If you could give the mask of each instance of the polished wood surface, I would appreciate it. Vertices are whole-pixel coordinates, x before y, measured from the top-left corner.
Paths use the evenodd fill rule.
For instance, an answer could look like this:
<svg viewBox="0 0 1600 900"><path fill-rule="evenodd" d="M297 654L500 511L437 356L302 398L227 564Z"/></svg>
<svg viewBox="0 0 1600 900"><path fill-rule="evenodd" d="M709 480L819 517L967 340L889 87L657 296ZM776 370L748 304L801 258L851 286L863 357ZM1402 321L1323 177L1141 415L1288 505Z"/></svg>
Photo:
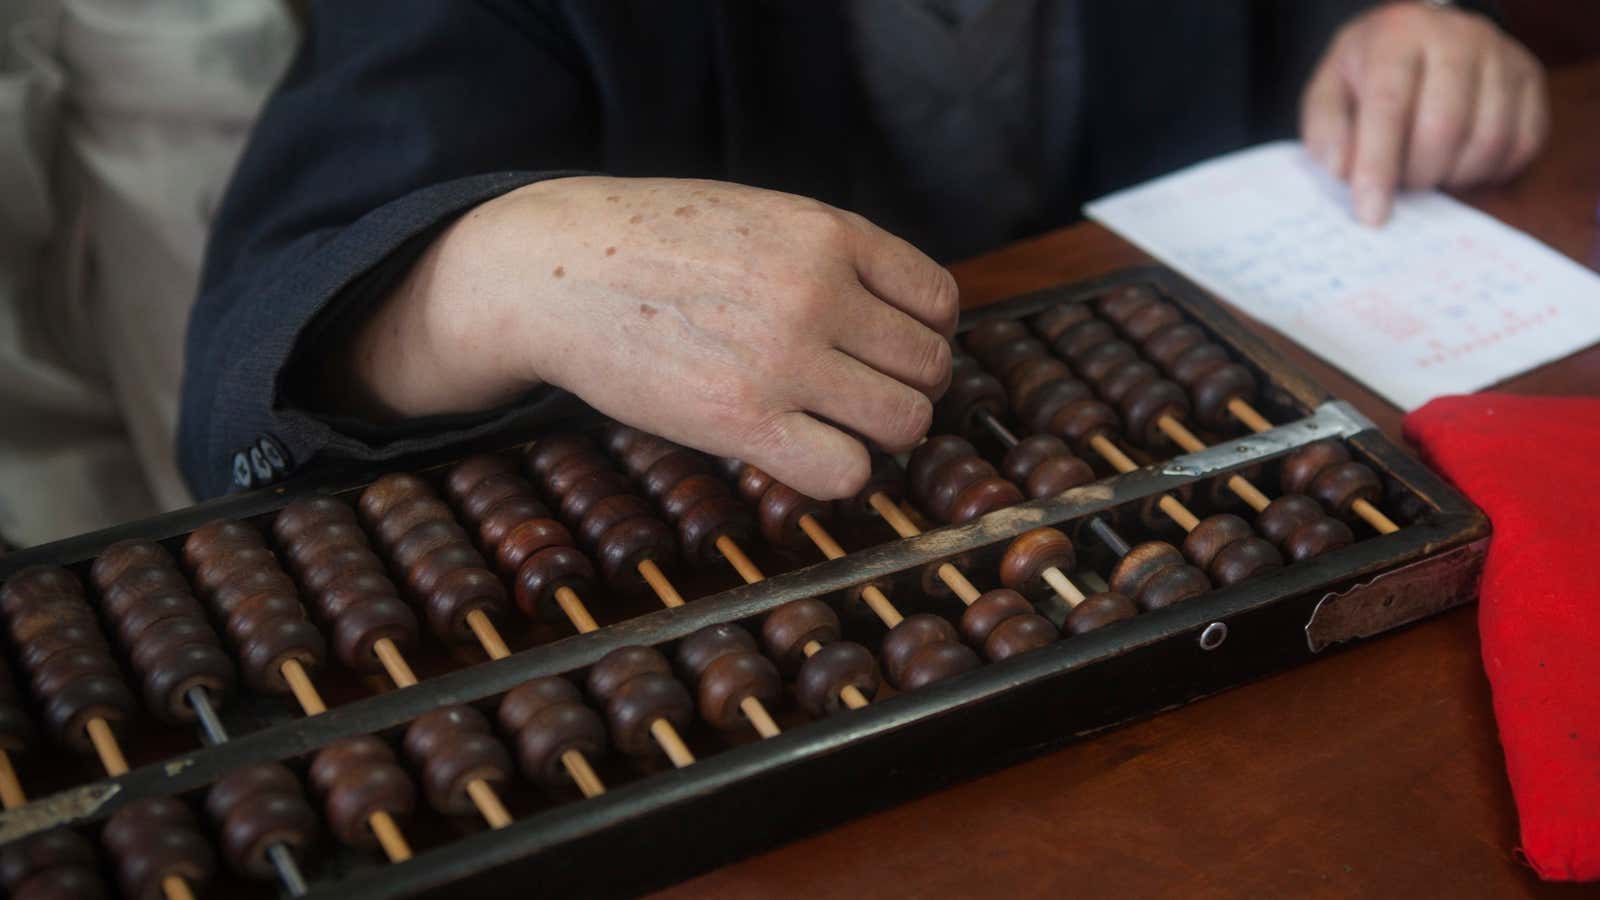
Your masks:
<svg viewBox="0 0 1600 900"><path fill-rule="evenodd" d="M1592 897L1597 888L1542 884L1517 857L1516 820L1478 652L1475 608L1466 608L1262 681L1123 728L787 845L669 889L663 897L989 896L1380 897ZM1595 220L1600 180L1600 61L1553 73L1554 131L1551 147L1528 174L1511 185L1472 192L1463 198L1594 268L1600 261ZM1142 254L1095 224L1081 224L955 267L969 306L1146 261ZM1600 393L1600 346L1512 380L1501 389L1525 393ZM1275 347L1397 436L1401 413L1281 337L1268 334Z"/></svg>

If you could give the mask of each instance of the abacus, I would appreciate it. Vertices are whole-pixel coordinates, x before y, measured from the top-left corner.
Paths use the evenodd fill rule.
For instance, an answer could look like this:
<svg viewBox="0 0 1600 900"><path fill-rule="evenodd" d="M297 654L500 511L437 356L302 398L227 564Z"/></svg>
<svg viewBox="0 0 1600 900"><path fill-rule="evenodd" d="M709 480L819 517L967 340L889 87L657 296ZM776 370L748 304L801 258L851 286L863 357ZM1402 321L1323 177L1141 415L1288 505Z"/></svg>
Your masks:
<svg viewBox="0 0 1600 900"><path fill-rule="evenodd" d="M1162 269L1138 269L1020 297L967 315L958 330L953 380L928 439L905 456L877 455L868 484L849 501L819 503L738 460L718 460L580 410L518 444L371 471L330 472L0 558L0 616L8 646L0 684L0 882L14 898L497 896L509 882L535 885L542 895L634 893L1116 723L1201 697L1473 599L1489 532L1483 515L1351 409L1307 381L1189 283Z"/></svg>

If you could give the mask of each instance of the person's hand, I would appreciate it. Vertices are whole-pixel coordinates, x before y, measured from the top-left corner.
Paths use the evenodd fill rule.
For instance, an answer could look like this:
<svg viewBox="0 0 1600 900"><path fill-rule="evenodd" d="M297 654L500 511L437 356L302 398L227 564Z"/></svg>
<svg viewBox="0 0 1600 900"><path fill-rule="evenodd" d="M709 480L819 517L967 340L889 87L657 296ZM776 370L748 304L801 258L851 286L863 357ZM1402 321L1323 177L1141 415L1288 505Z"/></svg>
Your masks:
<svg viewBox="0 0 1600 900"><path fill-rule="evenodd" d="M1349 182L1357 218L1374 226L1387 220L1397 188L1457 188L1506 179L1520 172L1536 154L1547 136L1549 115L1542 67L1526 49L1481 15L1411 2L1394 2L1363 14L1346 25L1333 40L1302 97L1301 135L1309 151L1337 176Z"/></svg>
<svg viewBox="0 0 1600 900"><path fill-rule="evenodd" d="M340 410L379 418L468 411L504 402L542 381L565 388L620 421L715 454L740 457L806 494L825 499L847 496L863 485L869 471L867 450L855 435L893 452L908 449L924 435L950 374L950 337L957 317L957 287L947 270L859 216L801 197L711 181L577 177L532 184L476 208L438 238L402 284L365 323L336 364Z"/></svg>

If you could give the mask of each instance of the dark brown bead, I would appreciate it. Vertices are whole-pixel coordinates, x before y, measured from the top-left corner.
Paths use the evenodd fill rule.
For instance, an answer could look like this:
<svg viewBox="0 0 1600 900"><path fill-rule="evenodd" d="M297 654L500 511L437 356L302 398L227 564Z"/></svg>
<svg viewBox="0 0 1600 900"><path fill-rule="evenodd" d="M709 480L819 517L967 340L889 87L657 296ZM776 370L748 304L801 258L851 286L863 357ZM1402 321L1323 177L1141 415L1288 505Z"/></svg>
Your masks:
<svg viewBox="0 0 1600 900"><path fill-rule="evenodd" d="M406 585L416 596L426 597L436 593L438 585L442 580L462 569L481 569L487 571L487 564L465 539L435 549L403 572Z"/></svg>
<svg viewBox="0 0 1600 900"><path fill-rule="evenodd" d="M337 545L325 548L298 570L301 583L313 598L360 573L378 575L387 578L385 567L371 548L365 545Z"/></svg>
<svg viewBox="0 0 1600 900"><path fill-rule="evenodd" d="M627 475L614 469L608 468L594 472L577 482L567 491L561 494L559 508L561 518L568 523L577 523L582 521L594 506L608 497L631 492L631 483Z"/></svg>
<svg viewBox="0 0 1600 900"><path fill-rule="evenodd" d="M808 516L819 522L824 522L829 518L831 504L803 495L786 485L775 483L762 497L758 512L761 531L766 540L777 546L794 548L806 546L808 539L800 525L801 519Z"/></svg>
<svg viewBox="0 0 1600 900"><path fill-rule="evenodd" d="M1093 399L1093 392L1085 382L1074 379L1054 381L1039 387L1030 394L1026 401L1015 406L1017 417L1030 430L1036 433L1045 433L1055 413L1075 401Z"/></svg>
<svg viewBox="0 0 1600 900"><path fill-rule="evenodd" d="M480 454L466 458L451 468L446 478L445 485L446 494L452 502L460 504L483 482L505 475L517 475L519 470L518 464L504 455Z"/></svg>
<svg viewBox="0 0 1600 900"><path fill-rule="evenodd" d="M1099 319L1091 319L1079 323L1061 332L1052 344L1053 349L1061 356L1069 360L1076 360L1097 346L1118 340L1115 330L1109 323Z"/></svg>
<svg viewBox="0 0 1600 900"><path fill-rule="evenodd" d="M1234 399L1250 400L1256 392L1255 378L1248 369L1237 363L1228 363L1216 368L1202 376L1189 386L1193 395L1196 419L1205 427L1215 430L1225 430L1235 418L1227 406Z"/></svg>
<svg viewBox="0 0 1600 900"><path fill-rule="evenodd" d="M227 520L217 520L201 526L192 531L185 540L182 554L185 565L193 569L202 559L208 558L217 550L233 546L265 546L259 531L250 523Z"/></svg>
<svg viewBox="0 0 1600 900"><path fill-rule="evenodd" d="M1326 517L1322 507L1309 497L1301 494L1284 494L1270 502L1258 515L1256 523L1261 535L1276 545L1282 546L1296 530L1305 525Z"/></svg>
<svg viewBox="0 0 1600 900"><path fill-rule="evenodd" d="M415 804L414 785L396 762L392 750L382 741L370 735L343 739L327 746L315 755L309 773L313 786L324 799L327 818L331 829L342 843L354 847L375 848L378 840L367 823L374 814L383 812L400 821L410 816Z"/></svg>
<svg viewBox="0 0 1600 900"><path fill-rule="evenodd" d="M590 450L580 453L574 453L540 477L540 483L547 495L557 499L563 499L581 483L603 473L609 472L618 475L622 474L612 465L608 458Z"/></svg>
<svg viewBox="0 0 1600 900"><path fill-rule="evenodd" d="M711 466L702 454L683 448L678 448L656 460L639 480L647 496L659 500L686 479L696 475L712 476Z"/></svg>
<svg viewBox="0 0 1600 900"><path fill-rule="evenodd" d="M1068 328L1094 317L1094 310L1086 303L1062 303L1047 309L1033 316L1031 322L1034 329L1044 340L1053 342L1057 338Z"/></svg>
<svg viewBox="0 0 1600 900"><path fill-rule="evenodd" d="M122 572L134 565L152 565L172 569L175 563L165 549L155 542L139 539L129 539L112 544L100 552L91 567L90 580L103 592Z"/></svg>
<svg viewBox="0 0 1600 900"><path fill-rule="evenodd" d="M1196 566L1209 570L1214 559L1227 545L1253 536L1253 532L1248 523L1238 516L1227 514L1218 514L1202 519L1185 537L1182 548L1184 556Z"/></svg>
<svg viewBox="0 0 1600 900"><path fill-rule="evenodd" d="M101 838L117 863L118 877L125 897L141 900L165 900L164 879L174 876L183 879L191 888L202 892L214 873L215 861L210 846L195 829L193 818L181 802L165 797L143 800L122 808L109 819Z"/></svg>
<svg viewBox="0 0 1600 900"><path fill-rule="evenodd" d="M1252 535L1229 544L1218 552L1206 572L1218 586L1225 587L1245 580L1263 572L1282 567L1283 559L1278 550L1265 540Z"/></svg>
<svg viewBox="0 0 1600 900"><path fill-rule="evenodd" d="M949 521L953 524L963 524L994 511L1012 506L1023 501L1023 494L1014 484L993 476L971 485L957 496L949 511Z"/></svg>
<svg viewBox="0 0 1600 900"><path fill-rule="evenodd" d="M741 705L746 698L753 698L770 707L781 697L782 681L776 668L768 659L752 651L723 653L713 659L700 673L696 687L696 698L701 717L710 725L721 730L736 730L746 727L748 723Z"/></svg>
<svg viewBox="0 0 1600 900"><path fill-rule="evenodd" d="M963 640L974 647L981 647L995 627L1010 617L1034 613L1033 607L1019 592L1006 588L985 591L964 611L959 622L959 630Z"/></svg>
<svg viewBox="0 0 1600 900"><path fill-rule="evenodd" d="M424 794L433 808L447 815L472 815L476 808L467 788L472 781L482 781L494 786L510 779L511 761L504 747L490 734L487 721L472 707L453 705L434 709L413 721L404 734L403 747L407 756L417 768L421 769Z"/></svg>
<svg viewBox="0 0 1600 900"><path fill-rule="evenodd" d="M312 841L317 829L317 818L305 800L299 781L288 769L278 763L252 763L232 770L222 776L207 794L206 812L219 827L223 852L234 869L252 878L269 878L274 873L265 852L273 844L282 845L298 858Z"/></svg>
<svg viewBox="0 0 1600 900"><path fill-rule="evenodd" d="M515 730L513 740L519 767L525 775L547 789L566 788L571 782L562 758L568 751L575 751L588 760L604 754L607 736L605 724L597 712L577 701L544 705L524 720L523 726Z"/></svg>
<svg viewBox="0 0 1600 900"><path fill-rule="evenodd" d="M1362 463L1352 461L1334 464L1320 471L1311 483L1310 493L1339 516L1349 516L1356 500L1364 500L1370 504L1375 504L1382 498L1383 486L1371 468Z"/></svg>
<svg viewBox="0 0 1600 900"><path fill-rule="evenodd" d="M1072 456L1071 451L1059 438L1046 434L1034 434L1021 440L1007 451L1002 461L999 471L1008 480L1020 485L1025 483L1034 469L1045 461L1058 456Z"/></svg>
<svg viewBox="0 0 1600 900"><path fill-rule="evenodd" d="M152 648L150 664L142 669L144 701L151 713L170 724L188 723L196 718L188 697L188 692L195 689L203 691L215 703L219 703L232 691L234 676L231 661L216 642L215 635L207 632L190 641L175 637ZM178 627L163 629L170 633L195 630L195 623L171 620Z"/></svg>
<svg viewBox="0 0 1600 900"><path fill-rule="evenodd" d="M687 511L677 522L680 549L684 557L699 567L706 568L715 565L722 557L716 545L720 538L727 537L742 546L753 540L756 530L755 522L749 510L731 493L707 498Z"/></svg>
<svg viewBox="0 0 1600 900"><path fill-rule="evenodd" d="M1104 402L1087 398L1068 403L1059 409L1049 418L1045 431L1063 438L1080 456L1092 450L1091 442L1096 437L1113 437L1120 429L1120 420L1114 409Z"/></svg>
<svg viewBox="0 0 1600 900"><path fill-rule="evenodd" d="M371 522L379 543L384 547L391 548L408 532L419 525L439 521L453 521L453 514L443 501L431 495L417 495L402 500L387 510L382 517Z"/></svg>
<svg viewBox="0 0 1600 900"><path fill-rule="evenodd" d="M659 519L650 516L632 518L618 523L602 535L595 548L595 553L602 576L609 587L628 593L643 591L645 582L638 566L645 561L654 561L660 568L670 571L676 567L677 550L672 529Z"/></svg>
<svg viewBox="0 0 1600 900"><path fill-rule="evenodd" d="M841 501L838 506L842 514L856 519L869 519L878 515L870 502L874 496L881 494L895 504L904 497L905 477L897 462L892 457L876 452L872 457L868 480L858 492L847 501Z"/></svg>
<svg viewBox="0 0 1600 900"><path fill-rule="evenodd" d="M572 547L559 546L547 548L528 558L517 571L515 586L515 601L525 615L555 622L566 621L565 615L556 602L555 593L559 587L568 587L581 596L588 592L595 578L594 570L587 557Z"/></svg>
<svg viewBox="0 0 1600 900"><path fill-rule="evenodd" d="M950 384L945 393L935 405L934 416L934 430L943 433L957 435L972 435L980 429L979 417L984 412L997 417L1005 413L1007 406L1006 391L998 379L986 371L971 357L957 355L952 361L952 371Z"/></svg>
<svg viewBox="0 0 1600 900"><path fill-rule="evenodd" d="M528 467L536 476L543 478L559 466L577 456L593 456L598 454L598 450L594 444L587 436L575 433L564 433L542 438L528 448L525 455Z"/></svg>
<svg viewBox="0 0 1600 900"><path fill-rule="evenodd" d="M841 633L840 622L832 607L820 600L813 598L802 598L781 605L768 614L762 624L761 639L768 656L774 659L785 673L794 673L806 658L804 650L807 644L813 641L825 646L838 640Z"/></svg>
<svg viewBox="0 0 1600 900"><path fill-rule="evenodd" d="M1071 489L1095 481L1094 471L1087 462L1077 456L1058 456L1045 461L1035 468L1024 485L1025 492L1029 498L1053 497Z"/></svg>
<svg viewBox="0 0 1600 900"><path fill-rule="evenodd" d="M1135 606L1125 595L1115 592L1098 592L1087 597L1069 613L1063 624L1062 630L1065 634L1076 636L1118 621L1134 617L1137 613Z"/></svg>
<svg viewBox="0 0 1600 900"><path fill-rule="evenodd" d="M418 623L412 610L393 595L375 594L347 606L333 622L333 641L336 654L344 665L356 671L371 673L383 671L382 663L376 656L374 648L379 641L387 639L403 652L414 647L417 641Z"/></svg>
<svg viewBox="0 0 1600 900"><path fill-rule="evenodd" d="M133 565L123 571L116 580L102 589L101 604L110 614L120 616L156 597L164 595L190 595L189 585L181 574L169 563Z"/></svg>
<svg viewBox="0 0 1600 900"><path fill-rule="evenodd" d="M740 497L750 504L758 504L762 495L774 484L774 479L762 469L748 464L741 464L734 479L736 489Z"/></svg>
<svg viewBox="0 0 1600 900"><path fill-rule="evenodd" d="M697 683L706 669L721 656L733 653L754 653L757 648L755 639L741 626L729 622L704 627L684 638L677 647L676 660L679 669L690 683Z"/></svg>
<svg viewBox="0 0 1600 900"><path fill-rule="evenodd" d="M548 676L528 681L508 691L502 700L497 712L497 718L502 728L510 733L520 731L544 709L563 704L581 704L582 698L577 688L567 679L556 676Z"/></svg>
<svg viewBox="0 0 1600 900"><path fill-rule="evenodd" d="M577 531L585 546L593 547L609 529L626 520L637 518L655 518L654 509L648 501L636 494L624 493L605 498L593 506L583 520L578 523Z"/></svg>
<svg viewBox="0 0 1600 900"><path fill-rule="evenodd" d="M903 666L900 679L895 684L900 691L911 691L977 668L981 663L975 652L965 645L954 641L946 641L923 646L913 653Z"/></svg>
<svg viewBox="0 0 1600 900"><path fill-rule="evenodd" d="M1305 446L1289 455L1282 464L1280 475L1280 487L1284 494L1311 494L1311 484L1322 470L1350 460L1350 455L1343 445L1335 441L1322 441Z"/></svg>
<svg viewBox="0 0 1600 900"><path fill-rule="evenodd" d="M530 520L541 519L554 522L547 507L531 497L513 497L502 501L487 511L483 518L476 523L479 545L489 552L498 552L508 535L520 525Z"/></svg>
<svg viewBox="0 0 1600 900"><path fill-rule="evenodd" d="M1156 572L1169 567L1188 565L1184 557L1172 544L1161 541L1147 541L1136 545L1114 565L1108 582L1112 591L1131 597L1140 596L1145 584Z"/></svg>
<svg viewBox="0 0 1600 900"><path fill-rule="evenodd" d="M497 566L502 573L511 574L516 572L528 558L550 547L574 546L573 538L565 526L556 519L545 517L525 519L507 531L495 549Z"/></svg>
<svg viewBox="0 0 1600 900"><path fill-rule="evenodd" d="M1150 339L1152 335L1167 327L1185 321L1182 313L1173 305L1165 301L1158 301L1142 306L1119 321L1120 328L1133 342L1142 343Z"/></svg>
<svg viewBox="0 0 1600 900"><path fill-rule="evenodd" d="M288 574L274 566L269 568L254 569L237 575L219 586L208 597L211 606L224 617L230 615L231 611L250 601L254 597L265 595L283 596L295 601L293 605L298 606L296 585Z"/></svg>
<svg viewBox="0 0 1600 900"><path fill-rule="evenodd" d="M621 454L619 458L628 472L635 477L640 477L664 456L685 448L658 437L641 433L640 438L625 454Z"/></svg>
<svg viewBox="0 0 1600 900"><path fill-rule="evenodd" d="M618 685L605 704L605 712L613 745L623 754L636 757L655 755L658 751L650 729L655 720L666 720L679 730L687 727L693 719L694 704L684 686L668 674L658 671L644 671Z"/></svg>
<svg viewBox="0 0 1600 900"><path fill-rule="evenodd" d="M941 523L949 523L952 507L958 496L968 488L987 479L998 477L998 473L990 463L975 455L949 460L932 476L930 492L920 496L912 496L925 513Z"/></svg>
<svg viewBox="0 0 1600 900"><path fill-rule="evenodd" d="M1325 516L1296 529L1280 548L1291 562L1299 562L1315 558L1333 550L1348 546L1356 540L1349 526L1336 519Z"/></svg>
<svg viewBox="0 0 1600 900"><path fill-rule="evenodd" d="M1028 330L1020 321L1004 317L990 319L980 322L961 336L962 343L969 352L980 358L999 345L1030 336Z"/></svg>
<svg viewBox="0 0 1600 900"><path fill-rule="evenodd" d="M296 660L310 672L319 669L325 656L325 645L319 632L306 620L273 617L252 630L250 636L239 641L235 648L241 673L254 689L266 693L288 693L288 686L281 673L282 664L291 659Z"/></svg>
<svg viewBox="0 0 1600 900"><path fill-rule="evenodd" d="M283 543L284 555L291 568L300 568L325 549L336 546L368 546L366 535L361 526L352 521L326 521L308 524L294 540Z"/></svg>
<svg viewBox="0 0 1600 900"><path fill-rule="evenodd" d="M1060 637L1056 627L1047 619L1035 612L1005 619L992 631L982 646L983 655L992 661L998 662L1020 654L1046 646L1056 641Z"/></svg>
<svg viewBox="0 0 1600 900"><path fill-rule="evenodd" d="M1135 389L1148 383L1158 380L1161 376L1154 366L1139 358L1119 365L1106 374L1104 378L1095 382L1101 396L1107 401L1115 405L1121 406Z"/></svg>
<svg viewBox="0 0 1600 900"><path fill-rule="evenodd" d="M609 701L625 682L644 673L652 672L670 675L671 667L666 658L654 648L638 645L631 645L618 648L610 652L591 666L586 681L587 692L599 702Z"/></svg>
<svg viewBox="0 0 1600 900"><path fill-rule="evenodd" d="M990 349L984 354L975 354L987 368L1004 382L1017 367L1031 360L1046 357L1050 354L1048 348L1036 338L1029 336L1003 343Z"/></svg>
<svg viewBox="0 0 1600 900"><path fill-rule="evenodd" d="M678 522L687 511L710 497L727 495L729 491L728 485L716 476L708 473L698 473L683 479L660 497L662 512L669 521Z"/></svg>
<svg viewBox="0 0 1600 900"><path fill-rule="evenodd" d="M385 517L401 504L417 498L432 497L432 491L422 479L406 473L392 473L379 478L363 490L358 500L358 508L363 518L371 524Z"/></svg>
<svg viewBox="0 0 1600 900"><path fill-rule="evenodd" d="M1107 318L1120 323L1143 308L1160 300L1159 294L1147 284L1130 284L1114 288L1095 300L1096 308Z"/></svg>
<svg viewBox="0 0 1600 900"><path fill-rule="evenodd" d="M1211 372L1232 362L1226 351L1218 344L1209 342L1195 345L1178 356L1173 362L1169 369L1171 377L1180 384L1191 387Z"/></svg>
<svg viewBox="0 0 1600 900"><path fill-rule="evenodd" d="M1070 539L1058 529L1045 527L1031 530L1019 536L1010 543L1001 559L999 572L1002 583L1008 588L1028 596L1036 596L1047 592L1049 588L1044 579L1044 573L1052 568L1064 573L1075 566L1076 560L1074 548Z"/></svg>
<svg viewBox="0 0 1600 900"><path fill-rule="evenodd" d="M45 723L59 742L75 752L87 754L93 751L85 730L90 720L97 718L104 720L116 732L120 732L123 724L134 716L135 702L117 672L83 667L54 689L36 689L42 698Z"/></svg>
<svg viewBox="0 0 1600 900"><path fill-rule="evenodd" d="M391 546L390 555L397 569L403 571L417 565L419 561L435 550L451 544L469 542L466 534L454 521L447 519L437 519L416 525Z"/></svg>
<svg viewBox="0 0 1600 900"><path fill-rule="evenodd" d="M1121 409L1129 437L1144 447L1160 448L1170 441L1160 427L1164 417L1182 423L1189 415L1189 398L1180 385L1165 379L1157 379L1140 385L1129 392L1123 399Z"/></svg>
<svg viewBox="0 0 1600 900"><path fill-rule="evenodd" d="M913 654L924 646L941 642L958 643L956 631L949 622L938 616L925 613L918 613L906 617L889 631L883 640L881 658L885 673L892 684L899 686L905 671L905 666Z"/></svg>
<svg viewBox="0 0 1600 900"><path fill-rule="evenodd" d="M950 462L968 457L977 457L976 449L964 438L952 435L939 435L930 438L913 450L908 461L906 472L912 501L923 506L933 488L936 473Z"/></svg>
<svg viewBox="0 0 1600 900"><path fill-rule="evenodd" d="M1202 595L1211 589L1211 582L1201 570L1191 565L1181 564L1159 569L1145 581L1139 593L1132 598L1140 609L1147 612L1162 608Z"/></svg>
<svg viewBox="0 0 1600 900"><path fill-rule="evenodd" d="M851 641L836 641L826 645L801 663L796 679L795 690L798 703L813 717L820 718L832 715L848 707L840 695L847 686L853 686L868 700L875 695L880 684L880 677L875 660L865 647Z"/></svg>
<svg viewBox="0 0 1600 900"><path fill-rule="evenodd" d="M1052 356L1042 356L1020 363L1011 369L1006 381L1005 389L1013 406L1025 403L1032 393L1044 385L1061 380L1069 380L1073 378L1072 370L1062 361Z"/></svg>
<svg viewBox="0 0 1600 900"><path fill-rule="evenodd" d="M1150 495L1137 502L1138 520L1141 527L1148 531L1159 533L1176 530L1177 524L1161 504L1162 497L1170 496L1186 508L1192 508L1194 482L1187 482L1161 495Z"/></svg>
<svg viewBox="0 0 1600 900"><path fill-rule="evenodd" d="M202 592L210 592L237 573L256 567L272 568L278 566L277 558L264 546L231 548L223 550L201 562L194 572L194 584Z"/></svg>
<svg viewBox="0 0 1600 900"><path fill-rule="evenodd" d="M1141 362L1138 352L1127 342L1119 340L1112 340L1092 346L1084 352L1072 358L1074 366L1084 380L1099 385L1104 393L1107 380L1116 372L1130 365Z"/></svg>
<svg viewBox="0 0 1600 900"><path fill-rule="evenodd" d="M1198 325L1188 322L1180 322L1160 329L1141 342L1144 355L1165 370L1171 371L1176 360L1185 352L1202 343L1207 343L1209 339L1203 330Z"/></svg>
<svg viewBox="0 0 1600 900"><path fill-rule="evenodd" d="M487 513L497 505L513 499L537 499L537 494L532 484L517 472L507 472L487 477L475 484L471 491L454 501L468 521L475 522L481 521Z"/></svg>
<svg viewBox="0 0 1600 900"><path fill-rule="evenodd" d="M68 828L57 828L8 845L0 853L0 893L15 900L97 900L110 896L98 874L96 857L90 843Z"/></svg>

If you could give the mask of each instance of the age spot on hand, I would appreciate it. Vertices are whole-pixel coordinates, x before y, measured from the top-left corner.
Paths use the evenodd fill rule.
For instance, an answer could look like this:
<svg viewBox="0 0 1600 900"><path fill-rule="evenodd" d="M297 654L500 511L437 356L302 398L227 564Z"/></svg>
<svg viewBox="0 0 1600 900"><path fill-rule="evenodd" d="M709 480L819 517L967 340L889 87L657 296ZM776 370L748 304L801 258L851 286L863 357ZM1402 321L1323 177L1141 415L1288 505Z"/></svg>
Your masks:
<svg viewBox="0 0 1600 900"><path fill-rule="evenodd" d="M739 226L735 229L738 234L742 236L749 236L749 228L745 226Z"/></svg>
<svg viewBox="0 0 1600 900"><path fill-rule="evenodd" d="M605 250L605 255L609 257L615 255L617 248L614 246L608 246Z"/></svg>
<svg viewBox="0 0 1600 900"><path fill-rule="evenodd" d="M552 276L558 279L564 277L565 273L564 267L559 265L552 271Z"/></svg>
<svg viewBox="0 0 1600 900"><path fill-rule="evenodd" d="M606 202L613 203L620 202L620 195L609 195L605 198Z"/></svg>
<svg viewBox="0 0 1600 900"><path fill-rule="evenodd" d="M635 214L629 218L629 224L639 224L643 218L642 214Z"/></svg>
<svg viewBox="0 0 1600 900"><path fill-rule="evenodd" d="M677 207L674 211L675 216L688 218L697 215L697 211L695 207L691 205Z"/></svg>
<svg viewBox="0 0 1600 900"><path fill-rule="evenodd" d="M656 314L657 310L652 306L645 303L641 303L639 309L640 314L645 318L651 318Z"/></svg>

